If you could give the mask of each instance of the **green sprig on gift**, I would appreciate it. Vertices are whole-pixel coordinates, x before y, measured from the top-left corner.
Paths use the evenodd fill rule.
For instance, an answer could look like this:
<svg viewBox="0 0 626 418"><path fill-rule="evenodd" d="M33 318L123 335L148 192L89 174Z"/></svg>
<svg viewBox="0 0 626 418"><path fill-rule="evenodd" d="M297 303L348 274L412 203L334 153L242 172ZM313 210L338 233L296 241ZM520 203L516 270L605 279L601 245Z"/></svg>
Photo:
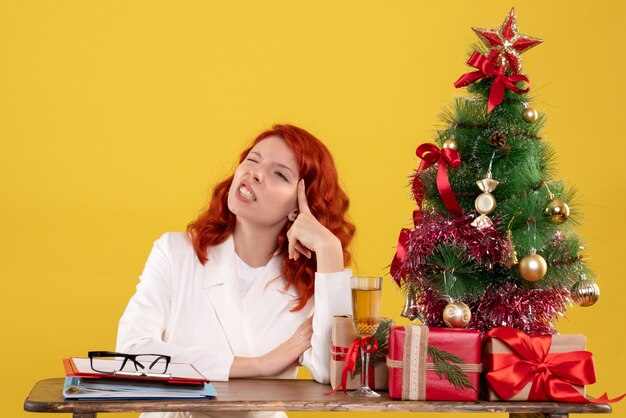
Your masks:
<svg viewBox="0 0 626 418"><path fill-rule="evenodd" d="M388 352L388 342L390 329L393 325L393 320L388 318L382 318L377 330L373 336L378 342L378 346L376 350L370 354L369 366L374 367L378 364L385 363ZM361 371L361 360L360 356L357 358L355 370L352 373L352 377L359 375Z"/></svg>
<svg viewBox="0 0 626 418"><path fill-rule="evenodd" d="M432 359L436 374L441 379L443 375L456 389L466 388L476 390L468 378L459 365L465 363L460 357L432 346L427 346L427 352L431 359Z"/></svg>

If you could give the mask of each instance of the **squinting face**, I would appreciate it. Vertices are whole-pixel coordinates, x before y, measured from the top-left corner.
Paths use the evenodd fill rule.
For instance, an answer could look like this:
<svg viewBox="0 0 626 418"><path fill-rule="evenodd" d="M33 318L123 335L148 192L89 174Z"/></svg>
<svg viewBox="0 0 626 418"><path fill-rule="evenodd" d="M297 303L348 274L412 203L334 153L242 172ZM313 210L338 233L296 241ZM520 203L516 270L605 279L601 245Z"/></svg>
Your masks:
<svg viewBox="0 0 626 418"><path fill-rule="evenodd" d="M297 187L299 179L298 163L294 154L284 139L279 136L270 136L257 143L236 169L228 195L228 209L237 216L238 223L245 222L264 227L281 227L286 223L288 214L297 208Z"/></svg>

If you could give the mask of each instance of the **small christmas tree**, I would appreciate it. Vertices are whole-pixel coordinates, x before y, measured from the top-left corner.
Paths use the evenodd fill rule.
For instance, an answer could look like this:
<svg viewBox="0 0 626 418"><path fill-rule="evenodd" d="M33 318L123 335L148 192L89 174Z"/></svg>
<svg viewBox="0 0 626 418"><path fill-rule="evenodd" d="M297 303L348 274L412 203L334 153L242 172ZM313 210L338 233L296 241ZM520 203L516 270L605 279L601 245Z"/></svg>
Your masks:
<svg viewBox="0 0 626 418"><path fill-rule="evenodd" d="M397 251L391 265L391 275L406 294L406 305L402 315L414 319L419 318L428 326L468 327L484 332L496 326L512 326L529 333L553 333L555 320L564 314L570 299L583 306L593 305L599 296L599 290L581 252L583 248L573 229L577 219L577 212L568 206L573 200L575 191L551 177L555 154L540 133L545 123L545 115L529 106L527 94L530 86L529 79L521 73L520 54L543 41L519 33L513 8L499 29L473 29L487 48L476 47L468 63L477 70L465 74L455 83L455 87L467 87L468 96L457 99L443 114L445 129L437 133L434 144L421 144L416 152L422 161L413 178L412 191L418 207L413 216L414 228L401 230Z"/></svg>

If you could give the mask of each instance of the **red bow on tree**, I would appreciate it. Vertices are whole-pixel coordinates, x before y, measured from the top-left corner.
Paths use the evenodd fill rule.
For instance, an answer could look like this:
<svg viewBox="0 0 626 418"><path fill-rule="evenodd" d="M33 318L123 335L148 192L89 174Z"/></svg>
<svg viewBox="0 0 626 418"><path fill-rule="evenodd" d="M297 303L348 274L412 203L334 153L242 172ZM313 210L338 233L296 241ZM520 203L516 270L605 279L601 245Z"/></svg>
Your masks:
<svg viewBox="0 0 626 418"><path fill-rule="evenodd" d="M456 150L449 148L440 149L435 145L430 143L426 143L419 146L416 150L416 155L422 160L414 180L413 190L422 186L416 186L415 182L419 182L419 173L438 162L438 169L436 179L438 190L444 204L449 211L458 217L462 214L462 210L455 197L449 182L447 171L447 167L458 167L461 163L460 154ZM422 201L416 196L418 206L421 208Z"/></svg>
<svg viewBox="0 0 626 418"><path fill-rule="evenodd" d="M496 106L502 102L506 88L513 91L518 94L528 93L530 84L529 79L525 76L521 74L505 75L503 67L497 68L493 62L479 52L474 52L467 63L478 70L468 73L461 76L453 85L457 88L464 87L477 81L483 78L494 77L488 100L488 112L491 112ZM520 89L515 84L520 81L525 81L527 85L526 89Z"/></svg>

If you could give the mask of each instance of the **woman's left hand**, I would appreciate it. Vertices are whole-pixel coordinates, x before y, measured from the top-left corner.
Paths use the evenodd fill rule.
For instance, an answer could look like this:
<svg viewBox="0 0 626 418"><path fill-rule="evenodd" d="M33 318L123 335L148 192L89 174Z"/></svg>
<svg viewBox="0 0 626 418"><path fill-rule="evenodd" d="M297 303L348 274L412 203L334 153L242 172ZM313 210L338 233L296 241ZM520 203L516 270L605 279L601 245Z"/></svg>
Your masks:
<svg viewBox="0 0 626 418"><path fill-rule="evenodd" d="M314 217L310 210L306 197L304 180L300 180L298 187L298 199L299 213L287 233L287 237L289 242L288 251L288 255L290 259L297 260L301 254L309 258L311 257L311 251L316 252L317 264L317 271L326 273L331 272L343 271L344 267L343 260L343 252L341 243L337 237Z"/></svg>

